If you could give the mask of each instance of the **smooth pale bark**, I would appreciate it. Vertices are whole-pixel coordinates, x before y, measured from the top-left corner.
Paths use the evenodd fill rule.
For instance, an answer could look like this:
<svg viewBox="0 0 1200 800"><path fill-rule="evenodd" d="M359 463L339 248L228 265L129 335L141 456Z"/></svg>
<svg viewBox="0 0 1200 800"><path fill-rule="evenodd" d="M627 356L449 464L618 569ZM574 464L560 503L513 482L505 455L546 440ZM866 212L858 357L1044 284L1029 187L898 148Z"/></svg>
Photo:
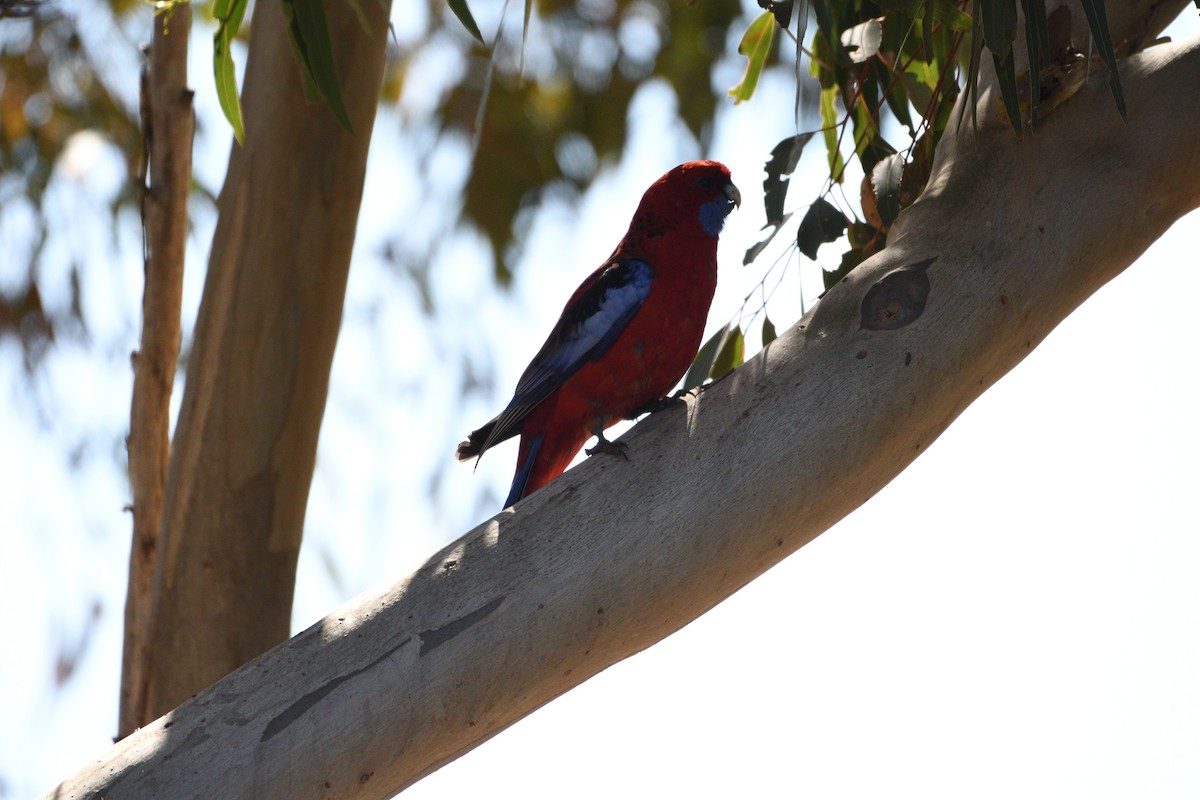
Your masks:
<svg viewBox="0 0 1200 800"><path fill-rule="evenodd" d="M295 569L333 354L339 326L387 40L387 10L381 2L328 3L326 12L345 103L355 134L342 129L326 106L306 101L279 2L257 3L244 83L245 144L234 146L218 206L219 215L172 454L155 580L144 676L144 721L158 716L289 636Z"/></svg>
<svg viewBox="0 0 1200 800"><path fill-rule="evenodd" d="M1176 219L1200 203L1200 41L1156 47L1122 64L1130 121L1119 120L1105 80L1092 80L1020 144L994 113L980 113L981 131L949 138L928 193L910 208L891 245L828 293L812 313L740 369L679 407L653 415L625 436L633 460L593 459L444 548L418 571L382 593L364 595L129 738L50 795L57 798L108 797L382 798L392 795L585 679L676 631L822 532L869 498L925 449L970 403L1021 359L1094 290L1125 268ZM921 310L922 279L929 285Z"/></svg>
<svg viewBox="0 0 1200 800"><path fill-rule="evenodd" d="M128 450L133 531L126 603L118 739L154 718L145 707L146 674L154 576L169 457L170 400L180 350L182 294L194 127L193 92L187 87L187 60L191 21L191 5L180 4L168 14L156 15L148 63L142 79L142 123L149 179L143 191L143 222L146 246L141 343L132 360L134 372Z"/></svg>

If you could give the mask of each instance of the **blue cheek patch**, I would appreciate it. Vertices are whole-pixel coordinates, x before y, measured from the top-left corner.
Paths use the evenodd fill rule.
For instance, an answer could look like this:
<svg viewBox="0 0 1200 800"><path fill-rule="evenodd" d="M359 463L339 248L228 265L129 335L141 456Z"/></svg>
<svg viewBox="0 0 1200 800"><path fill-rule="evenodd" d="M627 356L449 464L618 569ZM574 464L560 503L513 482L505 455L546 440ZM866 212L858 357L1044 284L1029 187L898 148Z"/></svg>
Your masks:
<svg viewBox="0 0 1200 800"><path fill-rule="evenodd" d="M718 236L733 205L726 197L720 196L701 205L698 218L705 231L712 236Z"/></svg>

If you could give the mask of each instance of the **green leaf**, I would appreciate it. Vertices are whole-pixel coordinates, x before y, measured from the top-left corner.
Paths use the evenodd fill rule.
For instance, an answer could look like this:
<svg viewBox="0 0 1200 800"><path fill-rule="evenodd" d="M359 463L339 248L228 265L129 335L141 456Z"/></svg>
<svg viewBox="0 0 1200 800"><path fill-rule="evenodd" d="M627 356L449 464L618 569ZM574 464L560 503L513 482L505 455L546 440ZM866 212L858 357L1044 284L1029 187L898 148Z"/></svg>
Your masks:
<svg viewBox="0 0 1200 800"><path fill-rule="evenodd" d="M1046 12L1044 0L1021 0L1025 21L1025 31L1029 65L1029 111L1031 128L1036 129L1039 114L1038 109L1041 91L1041 70L1048 65L1049 51L1049 42Z"/></svg>
<svg viewBox="0 0 1200 800"><path fill-rule="evenodd" d="M920 24L922 39L922 47L925 55L924 62L931 63L935 57L935 51L933 37L933 31L936 19L935 15L934 0L924 0Z"/></svg>
<svg viewBox="0 0 1200 800"><path fill-rule="evenodd" d="M284 15L289 24L289 35L306 83L306 91L313 90L329 107L334 116L347 131L354 132L342 99L340 86L333 61L331 44L323 6L322 0L282 0Z"/></svg>
<svg viewBox="0 0 1200 800"><path fill-rule="evenodd" d="M799 226L797 237L798 248L810 259L815 260L819 246L823 243L836 241L846 230L847 220L843 213L822 197L812 204Z"/></svg>
<svg viewBox="0 0 1200 800"><path fill-rule="evenodd" d="M996 72L1006 113L1015 132L1020 139L1023 135L1022 130L1023 125L1017 91L1015 65L1013 52L1011 48L1003 58L993 54L993 59Z"/></svg>
<svg viewBox="0 0 1200 800"><path fill-rule="evenodd" d="M766 347L777 338L777 333L775 327L764 311L764 316L762 330L762 346Z"/></svg>
<svg viewBox="0 0 1200 800"><path fill-rule="evenodd" d="M1022 123L1017 93L1015 66L1012 49L1018 20L1015 0L981 0L983 38L992 55L1005 108L1011 123L1019 138L1022 134Z"/></svg>
<svg viewBox="0 0 1200 800"><path fill-rule="evenodd" d="M483 38L468 6L466 0L447 0L448 6L468 32L478 41L482 44L485 44Z"/></svg>
<svg viewBox="0 0 1200 800"><path fill-rule="evenodd" d="M1110 74L1110 88L1119 112L1123 120L1127 118L1126 109L1110 32L1108 28L1105 8L1103 0L1080 0L1089 24L1092 36L1096 43L1102 58L1108 67Z"/></svg>
<svg viewBox="0 0 1200 800"><path fill-rule="evenodd" d="M744 363L744 335L739 326L734 326L727 334L715 359L709 376L715 381L725 376Z"/></svg>
<svg viewBox="0 0 1200 800"><path fill-rule="evenodd" d="M214 37L214 71L216 88L220 106L231 126L236 140L241 144L244 140L244 124L237 84L235 64L232 57L231 44L236 36L246 9L248 0L217 0L213 7L213 15L218 24Z"/></svg>
<svg viewBox="0 0 1200 800"><path fill-rule="evenodd" d="M688 391L699 386L708 378L721 345L729 330L727 326L718 331L703 344L693 362L684 379L682 390Z"/></svg>
<svg viewBox="0 0 1200 800"><path fill-rule="evenodd" d="M839 119L836 108L835 101L838 91L836 85L822 90L820 96L820 110L822 122L822 130L828 155L831 177L835 177L840 184L845 169L844 162L838 146L838 125Z"/></svg>
<svg viewBox="0 0 1200 800"><path fill-rule="evenodd" d="M906 12L912 18L922 18L931 11L934 18L956 31L967 32L972 29L972 16L960 9L950 0L876 0L876 5L890 10ZM919 9L923 9L921 13L917 13Z"/></svg>
<svg viewBox="0 0 1200 800"><path fill-rule="evenodd" d="M970 54L964 89L966 96L960 108L958 126L961 131L963 117L969 105L971 112L972 127L977 129L978 81L984 38L982 24L981 0L973 0L972 7L972 17L973 21L970 36Z"/></svg>
<svg viewBox="0 0 1200 800"><path fill-rule="evenodd" d="M770 52L774 37L775 29L774 15L768 10L755 19L747 29L737 51L749 59L742 80L727 92L736 104L751 98Z"/></svg>

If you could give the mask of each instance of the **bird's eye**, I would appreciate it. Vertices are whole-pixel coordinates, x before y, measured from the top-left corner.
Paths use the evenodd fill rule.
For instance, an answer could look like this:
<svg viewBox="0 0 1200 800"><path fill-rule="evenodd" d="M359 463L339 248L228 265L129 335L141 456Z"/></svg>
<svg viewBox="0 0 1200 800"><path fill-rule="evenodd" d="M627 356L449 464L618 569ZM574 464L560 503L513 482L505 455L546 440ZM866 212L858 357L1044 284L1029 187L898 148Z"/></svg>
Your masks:
<svg viewBox="0 0 1200 800"><path fill-rule="evenodd" d="M697 184L700 188L709 189L713 188L713 182L711 177L707 176L704 176L698 179Z"/></svg>

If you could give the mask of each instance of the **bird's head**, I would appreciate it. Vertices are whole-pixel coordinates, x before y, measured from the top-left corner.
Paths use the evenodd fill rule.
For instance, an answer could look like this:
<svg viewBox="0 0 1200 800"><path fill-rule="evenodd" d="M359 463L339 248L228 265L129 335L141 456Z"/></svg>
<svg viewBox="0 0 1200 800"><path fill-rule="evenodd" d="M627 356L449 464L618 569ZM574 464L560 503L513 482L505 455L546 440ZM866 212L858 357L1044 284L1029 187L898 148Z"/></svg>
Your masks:
<svg viewBox="0 0 1200 800"><path fill-rule="evenodd" d="M642 207L666 210L680 223L697 221L706 234L715 237L721 232L727 215L741 202L740 192L732 181L730 172L725 165L715 161L693 161L679 165L665 174L648 189L642 200Z"/></svg>

